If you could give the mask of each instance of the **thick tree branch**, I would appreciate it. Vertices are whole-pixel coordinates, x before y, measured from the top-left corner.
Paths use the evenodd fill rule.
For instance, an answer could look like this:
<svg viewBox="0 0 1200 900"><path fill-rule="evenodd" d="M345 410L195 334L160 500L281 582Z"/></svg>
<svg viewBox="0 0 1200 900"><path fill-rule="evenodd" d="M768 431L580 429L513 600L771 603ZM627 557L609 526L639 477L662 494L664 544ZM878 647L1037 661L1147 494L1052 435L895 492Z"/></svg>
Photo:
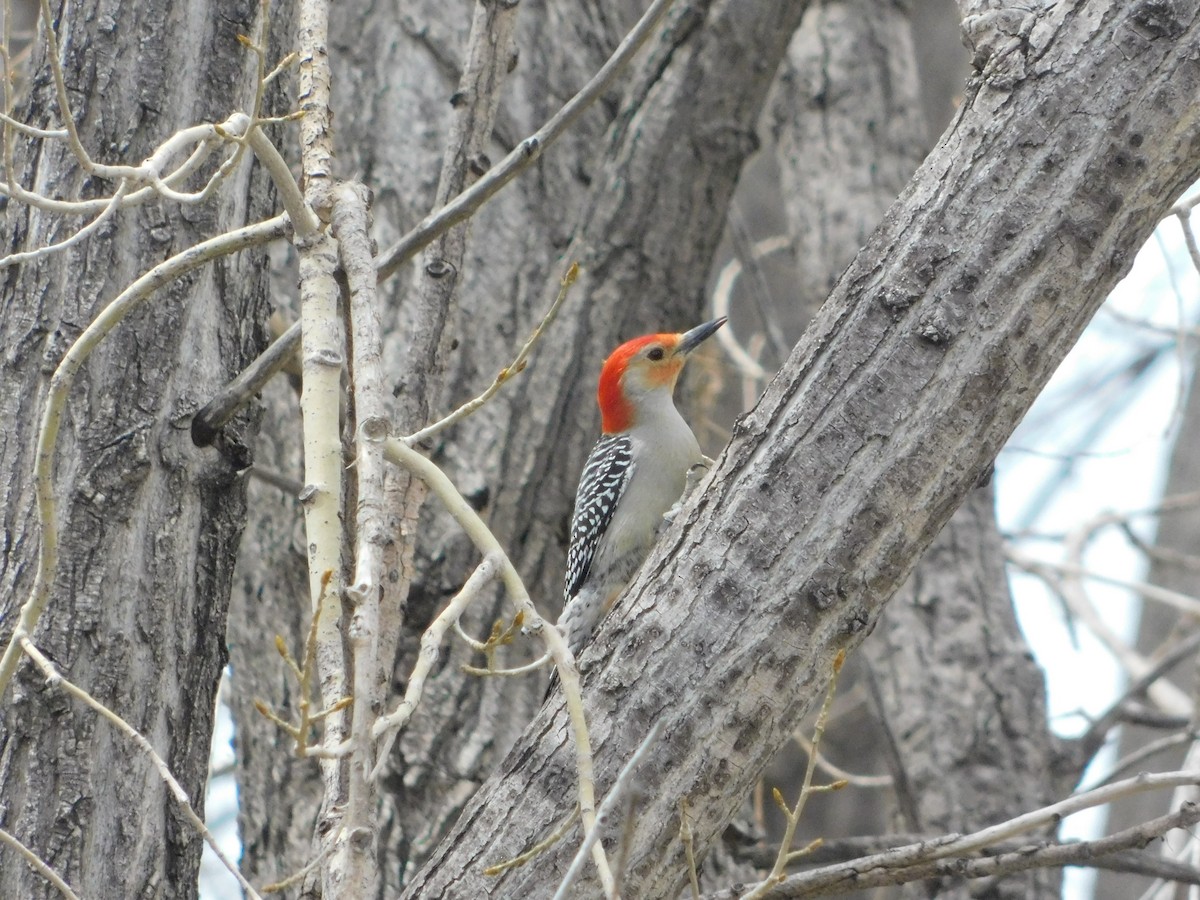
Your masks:
<svg viewBox="0 0 1200 900"><path fill-rule="evenodd" d="M756 410L743 420L703 492L678 519L582 659L600 785L608 783L657 718L665 718L663 739L641 768L648 800L639 810L626 884L638 898L674 896L687 878L677 811L686 797L697 848L702 853L731 816L767 760L792 731L821 688L834 652L860 642L923 550L972 487L1163 213L1200 171L1200 112L1191 101L1200 85L1200 3L1193 1L1150 16L1141 4L1060 3L1044 12L1000 77L975 81L957 119L848 272ZM493 882L479 875L479 859L503 858L564 816L569 753L558 707L544 709L409 890L424 898L490 891L534 897L568 865L559 847Z"/></svg>

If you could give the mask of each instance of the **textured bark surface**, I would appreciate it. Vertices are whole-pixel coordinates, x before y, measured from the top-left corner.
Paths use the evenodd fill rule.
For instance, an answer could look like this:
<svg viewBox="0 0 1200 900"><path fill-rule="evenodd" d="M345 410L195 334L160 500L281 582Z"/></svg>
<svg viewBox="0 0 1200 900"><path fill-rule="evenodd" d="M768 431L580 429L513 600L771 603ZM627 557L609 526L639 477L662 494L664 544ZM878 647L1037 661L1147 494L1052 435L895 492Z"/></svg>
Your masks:
<svg viewBox="0 0 1200 900"><path fill-rule="evenodd" d="M243 415L226 434L221 452L192 447L186 417L261 349L264 283L260 258L252 253L204 268L165 288L102 343L75 383L61 435L56 473L62 546L52 599L33 638L67 676L136 726L165 760L202 813L216 687L226 656L224 632L232 569L244 517L242 479L255 423ZM84 897L193 897L202 841L180 816L150 762L112 727L50 687L25 663L0 706L0 824L26 842ZM118 214L93 238L58 254L0 271L0 347L0 414L6 424L0 443L0 624L0 638L7 643L15 613L32 587L39 543L30 476L45 386L65 350L101 308L142 271L206 237L271 214L265 185L244 167L218 201L179 210L175 203L150 203ZM138 163L176 128L221 119L252 98L253 63L236 37L254 33L259 4L253 0L191 4L188 17L164 17L160 3L55 4L66 79L83 142L101 162ZM83 175L63 143L22 140L17 140L17 174L24 184L53 197L109 195L115 186ZM32 249L68 237L82 222L9 202L4 211L3 250ZM34 54L31 98L17 116L40 127L60 127L52 83L43 57ZM7 849L0 856L0 897L60 896Z"/></svg>
<svg viewBox="0 0 1200 900"><path fill-rule="evenodd" d="M1191 99L1200 82L1200 11L1195 3L1162 6L1061 2L1032 23L1024 42L977 60L983 69L955 123L853 264L759 407L742 421L703 494L677 521L586 653L585 691L602 790L657 719L666 722L663 738L639 771L643 798L634 827L626 890L639 897L673 896L686 878L676 813L681 798L688 798L699 849L707 847L823 685L836 649L857 645L923 550L977 480L1167 206L1199 172L1200 126ZM479 867L517 853L547 833L568 812L574 775L562 704L550 704L537 718L408 891L410 896L547 895L573 853L569 841L500 879L483 879Z"/></svg>
<svg viewBox="0 0 1200 900"><path fill-rule="evenodd" d="M920 164L928 149L909 14L901 4L849 0L814 4L792 44L774 95L770 121L780 168L782 195L794 244L797 280L791 302L803 325L807 325L846 268Z"/></svg>
<svg viewBox="0 0 1200 900"><path fill-rule="evenodd" d="M990 487L974 490L935 540L908 581L888 604L874 633L863 643L872 689L882 713L897 797L896 832L917 834L970 833L1050 803L1070 793L1079 774L1048 731L1043 678L1018 629L1005 577L1002 538L997 530ZM1059 871L1035 869L992 884L987 895L998 900L1033 900L1058 896ZM970 898L973 886L951 880L904 886L902 897Z"/></svg>

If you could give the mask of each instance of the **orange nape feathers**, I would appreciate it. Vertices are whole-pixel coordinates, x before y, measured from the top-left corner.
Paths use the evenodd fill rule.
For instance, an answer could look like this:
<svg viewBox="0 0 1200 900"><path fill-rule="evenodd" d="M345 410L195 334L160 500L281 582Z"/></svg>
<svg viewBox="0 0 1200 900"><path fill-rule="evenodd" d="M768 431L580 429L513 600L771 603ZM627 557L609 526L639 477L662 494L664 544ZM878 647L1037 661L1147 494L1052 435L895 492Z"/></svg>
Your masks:
<svg viewBox="0 0 1200 900"><path fill-rule="evenodd" d="M623 432L634 425L634 407L627 394L622 381L631 364L640 368L642 384L647 388L667 387L671 391L685 361L685 355L675 353L682 335L669 333L657 333L634 338L615 349L604 362L599 381L597 396L602 416L602 430L605 434ZM664 351L660 359L655 360L646 355L656 347Z"/></svg>

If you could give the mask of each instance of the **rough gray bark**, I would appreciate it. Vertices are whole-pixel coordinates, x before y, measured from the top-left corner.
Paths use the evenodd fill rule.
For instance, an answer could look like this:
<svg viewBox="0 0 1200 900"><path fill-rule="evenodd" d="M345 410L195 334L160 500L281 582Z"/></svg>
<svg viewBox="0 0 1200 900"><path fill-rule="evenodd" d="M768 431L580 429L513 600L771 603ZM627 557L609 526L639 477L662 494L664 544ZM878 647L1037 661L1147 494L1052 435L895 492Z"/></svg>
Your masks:
<svg viewBox="0 0 1200 900"><path fill-rule="evenodd" d="M77 379L62 432L56 472L62 543L54 594L33 638L69 678L127 719L150 740L202 812L216 686L226 657L224 631L232 569L244 517L243 470L255 427L252 415L234 420L220 451L193 448L185 419L261 349L265 281L252 253L204 268L164 289L102 344ZM0 824L26 842L84 897L193 897L202 841L180 816L150 762L113 728L51 687L25 662L0 706ZM270 214L270 190L244 167L218 201L185 209L164 201L121 212L95 237L61 253L0 271L0 346L0 414L6 424L0 443L0 528L5 536L0 562L0 640L7 642L16 613L32 587L40 536L32 495L33 452L49 373L95 314L141 272L199 240ZM236 36L255 33L256 0L222 0L193 6L188 17L162 17L160 3L126 3L118 12L93 5L55 4L68 90L83 141L96 159L135 164L181 126L225 119L233 103L250 103L253 65ZM67 198L111 193L115 185L84 175L63 142L16 140L17 177L48 195ZM32 249L64 238L83 223L9 201L4 207L3 250ZM32 63L32 95L16 115L36 126L59 127L57 107L41 41ZM0 855L0 896L28 898L59 895L7 848Z"/></svg>
<svg viewBox="0 0 1200 900"><path fill-rule="evenodd" d="M846 0L814 4L789 50L787 67L781 71L771 115L784 204L795 247L797 282L789 301L805 326L830 293L838 279L913 174L928 150L909 14L902 4Z"/></svg>
<svg viewBox="0 0 1200 900"><path fill-rule="evenodd" d="M835 651L858 644L925 548L977 480L1165 209L1200 172L1200 122L1191 99L1200 83L1200 4L1057 3L1031 24L1024 41L978 60L983 70L954 124L848 271L783 372L737 430L702 496L684 511L583 658L593 663L584 683L602 790L655 721L665 721L664 737L640 769L643 801L636 814L626 889L640 898L673 896L685 879L677 810L681 797L689 800L698 848L707 848L826 680ZM499 879L483 879L479 865L505 858L543 837L568 812L574 773L561 702L541 712L407 892L423 898L497 892L546 897L573 852L569 841Z"/></svg>

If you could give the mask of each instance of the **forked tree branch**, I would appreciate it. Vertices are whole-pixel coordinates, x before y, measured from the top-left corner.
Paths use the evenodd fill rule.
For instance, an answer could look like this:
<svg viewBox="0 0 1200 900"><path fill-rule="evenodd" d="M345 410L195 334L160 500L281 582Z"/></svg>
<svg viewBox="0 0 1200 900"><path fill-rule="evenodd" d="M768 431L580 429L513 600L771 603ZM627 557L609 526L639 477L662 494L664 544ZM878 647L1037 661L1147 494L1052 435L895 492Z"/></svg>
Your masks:
<svg viewBox="0 0 1200 900"><path fill-rule="evenodd" d="M742 420L713 473L666 533L587 651L585 697L599 786L608 785L653 721L665 716L664 738L642 766L648 799L638 813L626 883L629 893L645 899L674 896L687 879L678 815L680 799L687 798L697 852L703 854L728 822L762 769L815 701L832 651L859 643L928 544L976 482L1165 211L1200 172L1200 110L1191 101L1200 85L1200 1L1172 5L1168 18L1148 17L1144 7L1091 1L1040 7L1023 40L973 82L957 118L850 268L757 408ZM475 861L502 855L563 820L566 804L553 787L568 758L559 711L547 708L536 717L497 774L485 784L405 895L427 900L465 891L537 896L570 865L564 849L553 848L522 868L488 880Z"/></svg>

